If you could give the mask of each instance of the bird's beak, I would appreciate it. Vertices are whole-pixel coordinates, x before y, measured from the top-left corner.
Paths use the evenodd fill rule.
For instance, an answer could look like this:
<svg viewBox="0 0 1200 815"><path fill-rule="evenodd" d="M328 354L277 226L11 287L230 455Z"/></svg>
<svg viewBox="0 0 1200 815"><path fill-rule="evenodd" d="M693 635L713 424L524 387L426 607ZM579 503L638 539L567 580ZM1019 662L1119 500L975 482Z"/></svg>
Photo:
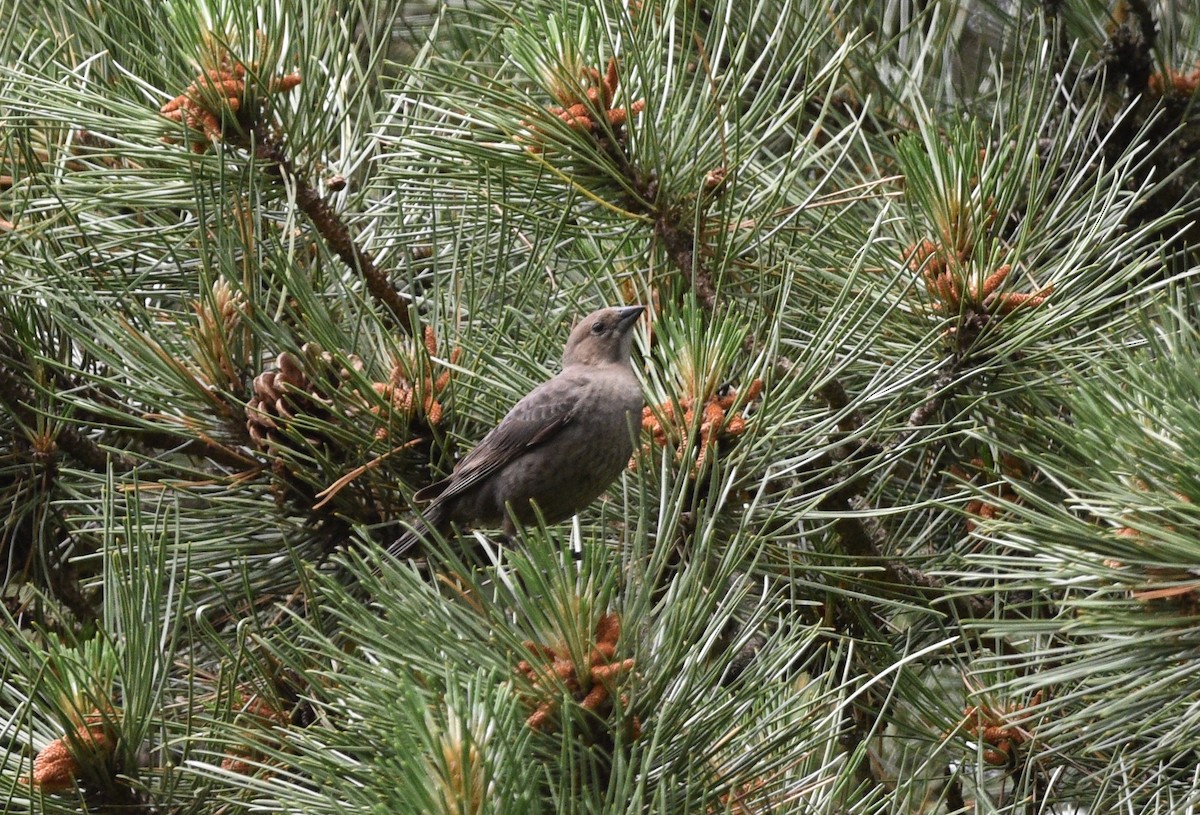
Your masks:
<svg viewBox="0 0 1200 815"><path fill-rule="evenodd" d="M645 310L645 306L639 305L635 305L622 308L618 310L618 315L617 326L622 331L626 330L633 325Z"/></svg>

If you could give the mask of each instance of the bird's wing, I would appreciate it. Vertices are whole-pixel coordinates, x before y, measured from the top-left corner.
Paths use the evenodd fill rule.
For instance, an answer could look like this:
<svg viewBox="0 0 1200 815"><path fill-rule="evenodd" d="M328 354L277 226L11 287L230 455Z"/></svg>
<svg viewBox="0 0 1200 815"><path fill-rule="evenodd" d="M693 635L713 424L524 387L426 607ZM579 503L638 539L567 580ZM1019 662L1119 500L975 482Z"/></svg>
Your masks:
<svg viewBox="0 0 1200 815"><path fill-rule="evenodd" d="M466 492L531 449L551 439L574 419L584 399L582 388L569 378L560 375L527 394L479 444L459 462L450 476L417 492L413 499L420 501L443 499Z"/></svg>

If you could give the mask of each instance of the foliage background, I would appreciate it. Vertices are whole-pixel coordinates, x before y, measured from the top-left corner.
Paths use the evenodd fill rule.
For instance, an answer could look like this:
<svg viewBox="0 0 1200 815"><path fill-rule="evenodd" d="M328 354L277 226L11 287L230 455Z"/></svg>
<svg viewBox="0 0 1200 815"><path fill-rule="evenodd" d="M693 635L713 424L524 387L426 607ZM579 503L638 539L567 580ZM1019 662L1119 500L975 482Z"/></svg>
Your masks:
<svg viewBox="0 0 1200 815"><path fill-rule="evenodd" d="M184 0L62 3L0 0L0 407L0 548L4 569L0 728L5 811L340 812L1181 812L1198 802L1200 591L1195 213L1199 15L1182 4L1087 0L838 3L833 0L531 0L527 3ZM649 305L634 357L651 407L640 453L610 493L569 524L527 531L503 549L483 530L398 563L380 553L410 516L408 499L484 434L525 390L552 374L572 319L617 301ZM159 109L184 93L215 116L213 129ZM203 69L246 70L226 95L195 79Z"/></svg>

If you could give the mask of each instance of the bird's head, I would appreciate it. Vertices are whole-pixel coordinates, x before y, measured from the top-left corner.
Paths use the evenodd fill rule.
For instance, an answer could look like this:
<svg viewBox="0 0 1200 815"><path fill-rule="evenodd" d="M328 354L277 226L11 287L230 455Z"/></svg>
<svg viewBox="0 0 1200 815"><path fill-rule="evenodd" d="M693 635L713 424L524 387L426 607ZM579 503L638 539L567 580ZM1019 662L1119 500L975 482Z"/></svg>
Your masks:
<svg viewBox="0 0 1200 815"><path fill-rule="evenodd" d="M596 365L629 362L632 342L632 327L646 308L640 305L603 308L592 313L577 324L572 331L563 354L563 368L575 365Z"/></svg>

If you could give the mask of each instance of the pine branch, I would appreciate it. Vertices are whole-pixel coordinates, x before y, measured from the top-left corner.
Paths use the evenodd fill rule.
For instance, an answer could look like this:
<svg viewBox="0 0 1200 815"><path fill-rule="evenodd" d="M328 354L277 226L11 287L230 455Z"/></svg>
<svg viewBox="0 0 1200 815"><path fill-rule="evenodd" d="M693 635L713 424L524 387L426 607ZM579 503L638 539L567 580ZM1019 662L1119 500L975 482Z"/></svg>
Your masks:
<svg viewBox="0 0 1200 815"><path fill-rule="evenodd" d="M566 812L626 810L848 813L974 806L982 810L1177 811L1198 789L1173 711L1196 702L1197 532L1195 343L1172 344L1200 312L1191 279L1163 285L1163 239L1195 223L1189 178L1196 12L1127 1L1110 28L1105 7L1068 0L1034 4L832 4L826 0L715 0L659 13L647 3L447 3L416 23L412 5L316 3L304 11L234 0L205 6L125 0L78 9L35 1L1 40L0 103L15 125L0 132L0 217L1 286L17 305L17 348L0 374L0 405L17 444L0 458L0 491L16 498L2 555L50 554L30 584L51 586L87 618L86 637L121 657L93 697L120 690L122 744L130 754L153 733L179 753L161 773L135 761L37 805L52 813L101 808L113 784L145 789L156 810L189 811L216 799L288 811L472 811L490 806ZM518 546L489 550L455 538L431 550L423 569L375 558L374 538L434 460L444 468L555 365L566 318L615 300L648 304L654 320L638 335L650 454L572 525L525 529ZM30 757L71 731L48 687L86 659L9 625L0 707L11 711L0 778L21 800ZM261 180L290 195L321 251L300 252L261 197ZM310 347L314 367L281 391L249 383L274 357ZM355 225L368 217L408 259L423 309ZM397 7L418 46L401 76L383 65ZM33 458L59 431L90 465L53 471ZM343 209L314 169L354 176L353 206ZM153 116L151 100L199 66L201 78ZM84 470L114 467L103 444L139 465L103 480ZM1146 307L1159 297L1188 312L1178 323ZM272 405L248 432L243 405ZM275 465L271 482L242 452Z"/></svg>
<svg viewBox="0 0 1200 815"><path fill-rule="evenodd" d="M959 619L980 619L986 617L993 605L990 601L977 596L958 596L947 599L947 588L943 583L913 567L882 555L886 542L883 532L861 513L862 508L855 506L854 502L840 490L834 490L820 501L819 509L834 518L833 527L845 551L865 566L881 568L888 588L897 588L902 595L919 600L928 605L948 605Z"/></svg>
<svg viewBox="0 0 1200 815"><path fill-rule="evenodd" d="M353 239L349 227L318 191L299 175L286 153L280 140L268 132L265 126L257 125L252 134L257 156L268 163L268 171L293 188L297 205L309 218L314 227L337 256L351 269L362 276L370 293L386 308L407 335L415 336L418 329L412 324L407 303L376 264L374 258Z"/></svg>
<svg viewBox="0 0 1200 815"><path fill-rule="evenodd" d="M869 566L882 567L886 582L911 591L913 595L930 604L946 600L946 588L944 584L909 565L883 557L882 552L886 546L885 534L855 504L855 500L867 483L863 474L852 475L840 486L828 492L817 506L834 518L833 528L846 552ZM955 376L950 365L937 379L930 397L914 411L908 422L913 431L931 421L947 397L946 390ZM992 603L976 596L952 598L949 603L959 618L977 619L987 614ZM826 401L832 412L841 413L850 405L849 396L837 378L830 378L818 392ZM845 434L851 434L860 429L861 415L850 414L839 421L839 430ZM844 461L852 461L863 452L864 445L843 447ZM833 471L835 463L826 455L814 465L819 470Z"/></svg>
<svg viewBox="0 0 1200 815"><path fill-rule="evenodd" d="M668 257L682 273L696 295L698 301L707 311L712 311L716 304L716 293L708 272L696 259L695 244L695 237L691 232L680 227L668 211L659 210L654 217L654 233L662 242Z"/></svg>
<svg viewBox="0 0 1200 815"><path fill-rule="evenodd" d="M1154 14L1146 0L1119 0L1106 46L1105 62L1119 71L1124 77L1129 97L1143 93L1146 89L1153 69L1153 53L1157 38L1157 26Z"/></svg>
<svg viewBox="0 0 1200 815"><path fill-rule="evenodd" d="M106 473L110 466L120 472L133 471L135 463L122 454L102 448L91 438L80 432L76 427L64 420L53 420L58 425L53 441L57 446L65 451L76 461L85 467L97 473ZM42 416L32 407L36 400L31 390L5 365L0 365L0 400L19 421L28 426L36 426Z"/></svg>

